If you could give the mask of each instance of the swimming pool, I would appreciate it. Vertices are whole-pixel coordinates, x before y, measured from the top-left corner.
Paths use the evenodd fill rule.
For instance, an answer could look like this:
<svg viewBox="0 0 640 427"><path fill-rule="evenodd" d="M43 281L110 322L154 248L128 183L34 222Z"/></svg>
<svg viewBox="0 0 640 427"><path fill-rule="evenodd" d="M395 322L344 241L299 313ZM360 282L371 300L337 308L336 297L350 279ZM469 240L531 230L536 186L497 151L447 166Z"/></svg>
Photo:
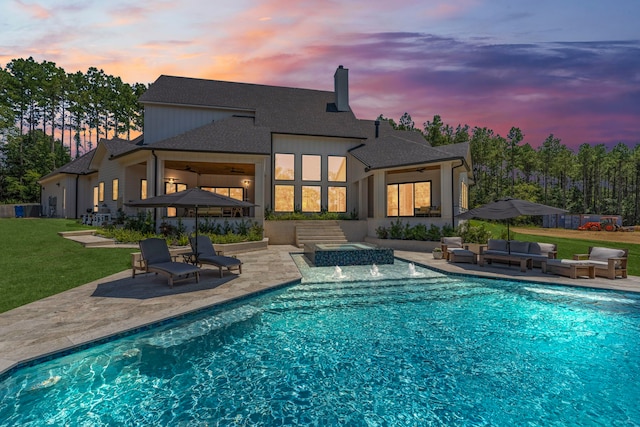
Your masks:
<svg viewBox="0 0 640 427"><path fill-rule="evenodd" d="M0 384L0 425L162 425L505 425L640 425L640 386L636 380L640 375L640 295L474 278L451 278L419 268L414 279L401 278L408 266L397 262L394 266L381 266L377 275L345 267L343 277L321 281L322 275L303 283L229 305L156 329L120 339L15 372Z"/></svg>

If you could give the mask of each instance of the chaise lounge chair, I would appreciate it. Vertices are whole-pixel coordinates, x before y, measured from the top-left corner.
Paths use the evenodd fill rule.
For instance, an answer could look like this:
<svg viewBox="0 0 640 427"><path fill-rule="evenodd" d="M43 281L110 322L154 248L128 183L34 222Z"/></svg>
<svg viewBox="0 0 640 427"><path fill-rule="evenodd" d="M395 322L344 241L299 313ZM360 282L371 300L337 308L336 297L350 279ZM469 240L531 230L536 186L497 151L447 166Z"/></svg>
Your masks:
<svg viewBox="0 0 640 427"><path fill-rule="evenodd" d="M174 257L170 254L166 241L160 238L149 238L139 242L139 244L142 255L145 271L149 272L153 272L167 276L169 286L173 288L174 279L178 278L185 279L189 274L194 274L198 283L200 268L196 266L181 262L176 262Z"/></svg>
<svg viewBox="0 0 640 427"><path fill-rule="evenodd" d="M223 268L224 268L231 272L233 270L238 270L238 274L242 274L242 261L234 257L224 256L220 252L216 251L210 239L207 235L197 235L197 242L195 237L190 237L189 241L193 252L195 256L195 262L201 264L207 264L219 267L220 277L223 278Z"/></svg>

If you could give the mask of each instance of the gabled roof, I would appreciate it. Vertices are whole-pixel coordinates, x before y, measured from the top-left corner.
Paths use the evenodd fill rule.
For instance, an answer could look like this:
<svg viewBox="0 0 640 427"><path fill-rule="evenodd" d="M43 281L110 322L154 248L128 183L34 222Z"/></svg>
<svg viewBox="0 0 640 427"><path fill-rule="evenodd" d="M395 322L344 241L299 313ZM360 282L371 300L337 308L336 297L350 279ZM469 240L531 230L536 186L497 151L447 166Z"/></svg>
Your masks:
<svg viewBox="0 0 640 427"><path fill-rule="evenodd" d="M216 121L184 133L144 147L148 149L161 149L182 151L219 152L250 154L270 154L271 131L267 127L255 126L253 117L232 117Z"/></svg>
<svg viewBox="0 0 640 427"><path fill-rule="evenodd" d="M91 163L97 151L96 147L76 159L42 177L40 180L45 180L59 174L86 175L97 171L91 168ZM143 137L141 134L140 136L131 141L119 138L109 139L111 140L104 139L100 140L98 147L103 147L109 156L117 156L138 149Z"/></svg>
<svg viewBox="0 0 640 427"><path fill-rule="evenodd" d="M387 121L381 121L379 127L379 136L375 137L375 122L362 120L363 124L372 135L361 145L350 150L351 154L365 165L369 170L376 169L424 164L456 159L466 160L470 144L464 143L434 147L427 142L420 132L394 130Z"/></svg>
<svg viewBox="0 0 640 427"><path fill-rule="evenodd" d="M364 138L352 111L338 112L335 107L335 92L315 90L198 79L161 75L138 100L144 104L158 104L192 106L208 108L218 108L242 111L250 111L254 113L256 126L269 128L272 133L342 137L347 138Z"/></svg>
<svg viewBox="0 0 640 427"><path fill-rule="evenodd" d="M45 180L59 174L83 175L94 172L89 167L95 153L95 149L94 149L75 159L61 167L40 178L39 182L40 181Z"/></svg>
<svg viewBox="0 0 640 427"><path fill-rule="evenodd" d="M135 150L139 148L142 144L143 139L143 135L141 135L131 141L119 138L114 138L108 140L104 139L100 141L105 147L109 155L115 157Z"/></svg>

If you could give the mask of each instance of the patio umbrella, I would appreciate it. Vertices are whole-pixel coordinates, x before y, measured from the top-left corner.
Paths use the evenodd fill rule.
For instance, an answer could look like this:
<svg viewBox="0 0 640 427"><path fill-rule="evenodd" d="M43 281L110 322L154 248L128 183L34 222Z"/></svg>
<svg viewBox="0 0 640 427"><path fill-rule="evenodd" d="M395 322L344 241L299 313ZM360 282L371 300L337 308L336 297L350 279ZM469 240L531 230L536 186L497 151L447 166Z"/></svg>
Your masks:
<svg viewBox="0 0 640 427"><path fill-rule="evenodd" d="M198 188L191 188L183 191L162 195L127 203L124 204L131 207L152 208L170 207L181 208L195 208L195 214L196 254L197 252L198 220L198 209L210 207L233 208L240 208L256 206L255 204L235 199Z"/></svg>
<svg viewBox="0 0 640 427"><path fill-rule="evenodd" d="M472 209L457 216L458 219L469 219L473 218L490 219L508 219L523 215L536 215L557 214L566 213L567 210L519 199L509 198L503 198L491 203L486 204L477 208ZM508 237L510 241L510 229L509 227L510 221L507 221Z"/></svg>

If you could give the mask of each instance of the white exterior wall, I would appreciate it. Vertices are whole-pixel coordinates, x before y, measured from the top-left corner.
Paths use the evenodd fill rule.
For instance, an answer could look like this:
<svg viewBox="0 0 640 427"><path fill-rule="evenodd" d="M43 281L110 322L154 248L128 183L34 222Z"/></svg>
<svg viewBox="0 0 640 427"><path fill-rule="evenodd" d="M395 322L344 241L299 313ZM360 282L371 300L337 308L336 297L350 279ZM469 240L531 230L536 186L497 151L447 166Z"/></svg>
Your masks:
<svg viewBox="0 0 640 427"><path fill-rule="evenodd" d="M180 107L145 104L144 129L144 141L145 145L149 145L167 138L172 137L202 126L209 123L229 117L235 114L253 115L253 111L188 107L180 106Z"/></svg>

